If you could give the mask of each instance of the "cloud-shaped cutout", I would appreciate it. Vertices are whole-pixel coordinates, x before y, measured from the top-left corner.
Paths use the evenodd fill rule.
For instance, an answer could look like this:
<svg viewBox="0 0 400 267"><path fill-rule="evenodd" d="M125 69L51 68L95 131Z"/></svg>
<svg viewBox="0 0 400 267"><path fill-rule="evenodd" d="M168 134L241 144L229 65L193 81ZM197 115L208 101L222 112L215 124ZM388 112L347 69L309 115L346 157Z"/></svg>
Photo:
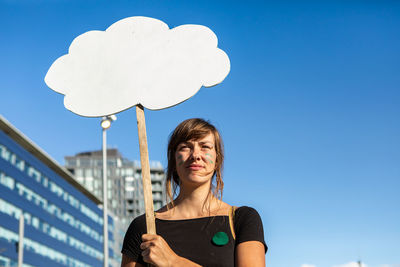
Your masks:
<svg viewBox="0 0 400 267"><path fill-rule="evenodd" d="M157 19L146 17L128 17L113 24L105 31L90 31L83 34L74 39L69 48L69 53L59 58L53 63L45 77L46 84L55 91L65 95L64 104L66 108L79 115L90 117L110 115L140 104L149 109L156 110L174 106L192 97L202 86L209 87L221 83L228 74L230 69L230 62L226 53L217 47L218 40L215 34L207 27L200 25L183 25L170 29L167 24Z"/></svg>

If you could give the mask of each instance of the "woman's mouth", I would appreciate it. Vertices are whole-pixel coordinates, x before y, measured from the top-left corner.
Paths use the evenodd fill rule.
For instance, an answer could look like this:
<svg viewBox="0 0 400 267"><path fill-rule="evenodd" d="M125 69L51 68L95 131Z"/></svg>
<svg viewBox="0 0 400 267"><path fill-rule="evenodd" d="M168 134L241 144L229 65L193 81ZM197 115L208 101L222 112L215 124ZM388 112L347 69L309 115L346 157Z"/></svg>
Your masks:
<svg viewBox="0 0 400 267"><path fill-rule="evenodd" d="M202 169L202 166L197 164L192 164L187 167L191 170L198 170Z"/></svg>

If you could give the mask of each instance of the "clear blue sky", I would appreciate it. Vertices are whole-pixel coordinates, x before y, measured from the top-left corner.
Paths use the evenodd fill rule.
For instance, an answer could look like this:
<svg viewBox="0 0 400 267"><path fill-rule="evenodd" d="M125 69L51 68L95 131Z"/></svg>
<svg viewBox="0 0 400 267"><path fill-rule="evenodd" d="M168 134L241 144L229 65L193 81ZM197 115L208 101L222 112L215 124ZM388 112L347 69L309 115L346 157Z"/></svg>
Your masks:
<svg viewBox="0 0 400 267"><path fill-rule="evenodd" d="M66 110L63 105L63 97L46 87L43 79L52 62L67 51L70 43L76 36L90 30L104 30L115 21L126 17L138 15L161 19L171 27L186 24L201 24L209 27L219 36L219 46L229 55L232 67L229 75L222 84L212 88L204 88L191 99L175 107L160 111L146 111L150 158L166 164L166 144L169 133L182 120L192 117L203 117L215 123L223 134L226 151L224 200L230 204L254 206L260 213L264 223L265 237L270 249L267 254L267 267L301 267L304 263L319 267L331 267L362 259L369 267L400 266L400 3L396 1L305 1L272 3L264 1L95 1L1 0L0 5L0 113L63 165L63 156L101 147L101 132L98 119L80 117ZM139 159L135 113L133 108L120 114L109 132L109 144L131 159Z"/></svg>

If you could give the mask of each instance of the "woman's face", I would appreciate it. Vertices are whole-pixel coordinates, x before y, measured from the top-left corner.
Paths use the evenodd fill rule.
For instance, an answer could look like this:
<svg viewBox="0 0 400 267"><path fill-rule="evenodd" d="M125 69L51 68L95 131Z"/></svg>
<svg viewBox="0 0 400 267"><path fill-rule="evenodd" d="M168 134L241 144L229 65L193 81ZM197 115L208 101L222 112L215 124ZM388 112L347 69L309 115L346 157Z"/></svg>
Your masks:
<svg viewBox="0 0 400 267"><path fill-rule="evenodd" d="M177 172L180 179L181 185L189 184L194 185L199 185L210 182L215 170L216 155L214 134L210 133L206 136L198 140L190 140L179 144L175 153L176 167Z"/></svg>

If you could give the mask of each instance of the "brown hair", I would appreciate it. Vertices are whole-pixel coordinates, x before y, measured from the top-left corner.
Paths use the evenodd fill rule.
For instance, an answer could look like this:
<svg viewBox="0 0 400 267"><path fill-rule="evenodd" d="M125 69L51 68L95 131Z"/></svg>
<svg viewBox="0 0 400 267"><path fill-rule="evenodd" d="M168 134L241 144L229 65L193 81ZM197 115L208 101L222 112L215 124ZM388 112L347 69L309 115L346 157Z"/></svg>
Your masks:
<svg viewBox="0 0 400 267"><path fill-rule="evenodd" d="M169 208L174 206L173 198L176 193L177 188L180 186L180 181L176 169L175 153L178 145L183 142L200 139L211 133L214 135L216 158L215 169L212 180L217 184L211 186L209 196L211 192L219 199L222 199L222 196L224 184L222 178L222 174L224 157L223 144L222 139L216 127L209 122L199 118L191 118L193 119L188 119L180 123L171 134L169 140L167 154L168 162L166 182L167 202L170 201Z"/></svg>

